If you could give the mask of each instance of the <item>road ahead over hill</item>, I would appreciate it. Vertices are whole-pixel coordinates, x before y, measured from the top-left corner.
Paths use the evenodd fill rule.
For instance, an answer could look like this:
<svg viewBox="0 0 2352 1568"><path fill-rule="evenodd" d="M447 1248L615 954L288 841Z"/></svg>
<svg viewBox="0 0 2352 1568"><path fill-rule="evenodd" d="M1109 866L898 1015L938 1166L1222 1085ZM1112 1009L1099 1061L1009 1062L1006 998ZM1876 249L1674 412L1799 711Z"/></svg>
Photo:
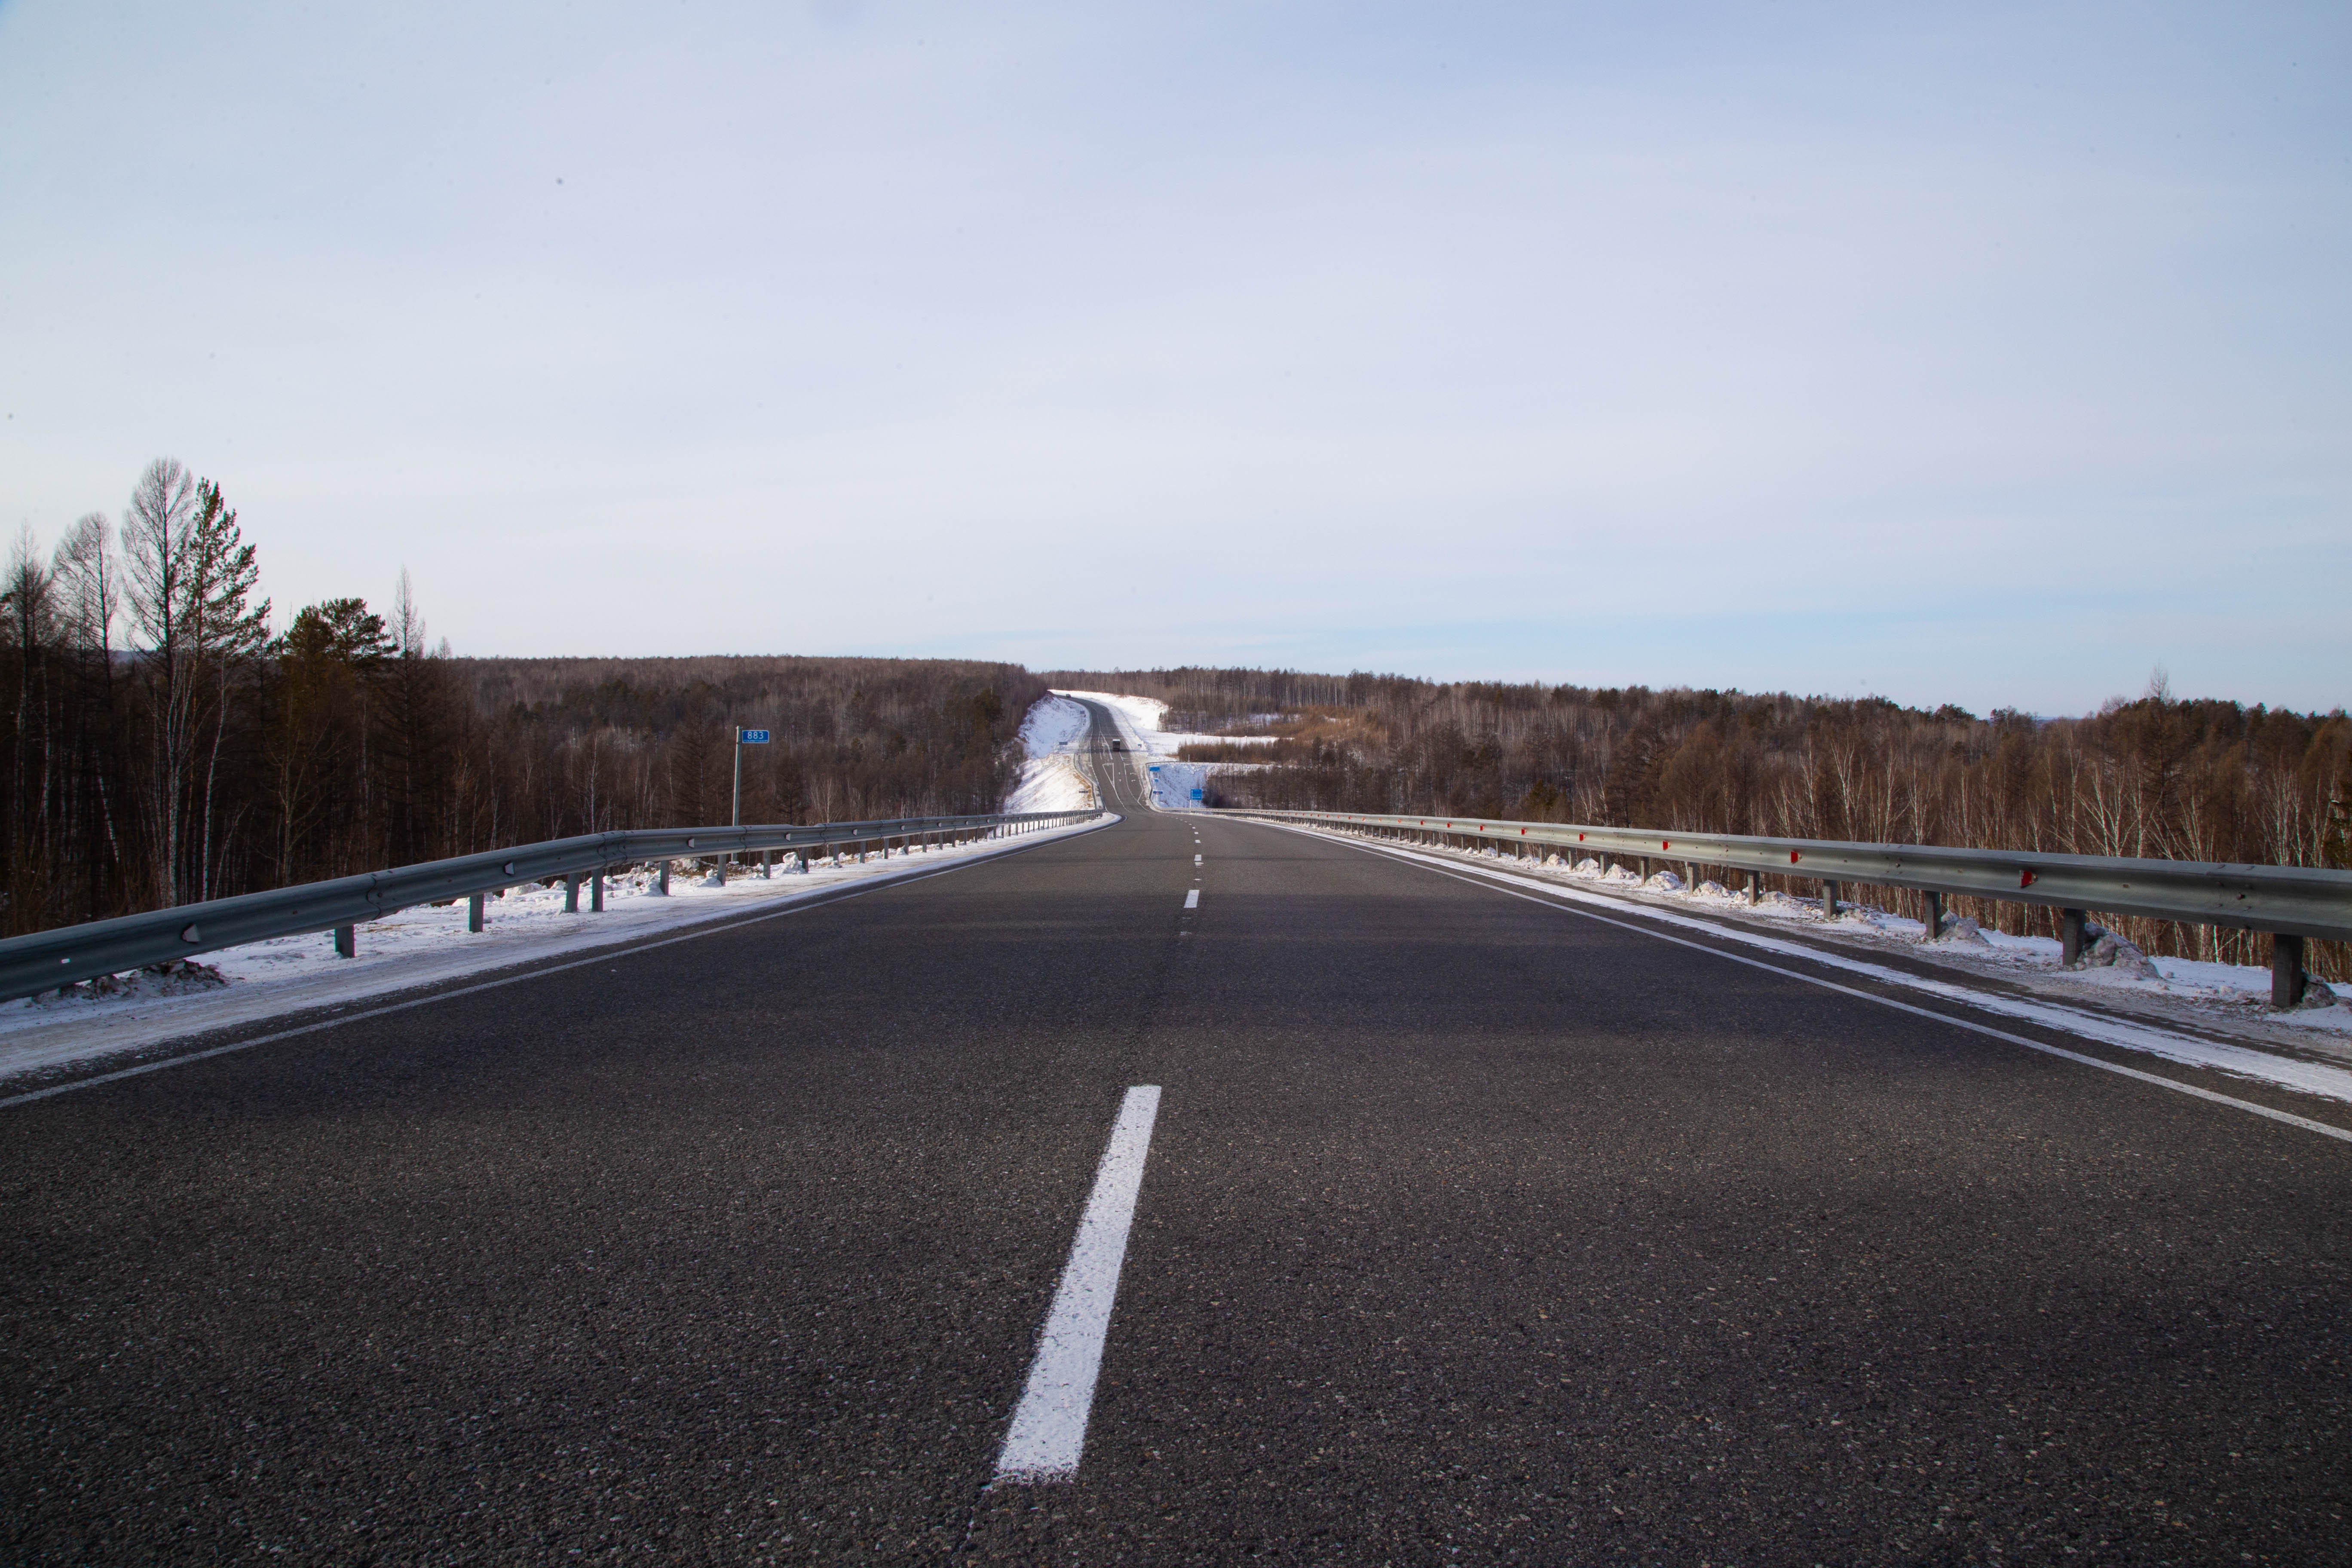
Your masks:
<svg viewBox="0 0 2352 1568"><path fill-rule="evenodd" d="M1148 813L1122 761L1103 759L1118 826L679 943L0 1111L0 1385L5 1561L635 1559L1485 1562L2331 1561L2345 1558L2352 1146L1375 854L1261 826ZM1162 1088L1077 1479L1056 1487L988 1484L1125 1089Z"/></svg>

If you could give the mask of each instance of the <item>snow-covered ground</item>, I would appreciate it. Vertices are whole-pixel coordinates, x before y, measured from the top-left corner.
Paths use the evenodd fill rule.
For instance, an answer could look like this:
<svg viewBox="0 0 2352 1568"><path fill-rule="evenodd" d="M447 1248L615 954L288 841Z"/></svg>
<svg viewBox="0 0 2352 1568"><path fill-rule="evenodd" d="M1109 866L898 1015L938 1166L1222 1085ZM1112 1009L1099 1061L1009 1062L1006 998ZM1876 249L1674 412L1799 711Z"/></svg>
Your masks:
<svg viewBox="0 0 2352 1568"><path fill-rule="evenodd" d="M1050 695L1035 704L1024 717L1021 733L1026 755L1022 776L1003 808L1009 812L1052 811L1090 808L1097 804L1094 787L1074 753L1082 746L1090 729L1090 715L1081 704L1063 697Z"/></svg>
<svg viewBox="0 0 2352 1568"><path fill-rule="evenodd" d="M1199 809L1191 793L1204 786L1213 765L1176 761L1177 748L1192 743L1272 744L1276 736L1226 736L1164 730L1167 704L1153 699L1096 691L1068 691L1061 695L1099 702L1108 709L1136 751L1143 756L1154 805L1165 810Z"/></svg>
<svg viewBox="0 0 2352 1568"><path fill-rule="evenodd" d="M1058 695L1049 695L1034 705L1024 720L1021 735L1027 757L1034 759L1076 751L1084 744L1090 728L1090 715L1080 703Z"/></svg>
<svg viewBox="0 0 2352 1568"><path fill-rule="evenodd" d="M1964 936L1947 936L1929 950L1935 956L1974 962L2013 972L2063 976L2068 984L2134 994L2267 1008L2272 982L2269 968L2149 955L2153 976L2120 965L2064 971L2062 944L2053 937L2015 936L1970 925ZM1918 948L1925 922L1862 904L1843 902L1834 923L1824 919L1819 901L1773 892L1751 908L1759 917L1799 921L1834 934L1875 934L1909 948ZM2337 1005L2270 1014L2273 1021L2296 1027L2342 1034L2352 1040L2352 1008ZM1706 880L1696 891L1678 895L1694 903L1749 910L1747 896ZM1567 875L1598 875L1569 869Z"/></svg>
<svg viewBox="0 0 2352 1568"><path fill-rule="evenodd" d="M712 920L752 914L860 882L881 884L1088 829L1086 824L959 847L815 862L806 874L779 868L763 879L755 866L737 866L722 886L709 886L707 870L677 861L668 896L658 894L650 869L608 879L604 912L588 913L589 889L582 887L582 913L564 914L562 889L525 885L489 901L486 931L467 933L466 904L417 907L357 928L357 956L335 958L329 933L278 939L204 954L199 963L217 970L227 984L192 989L185 981L140 973L120 995L46 997L0 1004L0 1081L283 1015L337 1006L472 974L689 928Z"/></svg>

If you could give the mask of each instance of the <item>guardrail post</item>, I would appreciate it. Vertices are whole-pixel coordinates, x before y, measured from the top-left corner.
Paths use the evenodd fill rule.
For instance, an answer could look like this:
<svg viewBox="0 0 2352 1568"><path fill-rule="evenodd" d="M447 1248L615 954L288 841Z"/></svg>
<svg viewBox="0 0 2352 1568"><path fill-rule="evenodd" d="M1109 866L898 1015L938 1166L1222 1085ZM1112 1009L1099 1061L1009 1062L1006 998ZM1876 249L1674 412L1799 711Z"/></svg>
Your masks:
<svg viewBox="0 0 2352 1568"><path fill-rule="evenodd" d="M772 879L772 850L763 848L761 852L761 877L764 879Z"/></svg>
<svg viewBox="0 0 2352 1568"><path fill-rule="evenodd" d="M577 914L580 877L576 872L565 874L564 913Z"/></svg>
<svg viewBox="0 0 2352 1568"><path fill-rule="evenodd" d="M1748 902L1752 906L1760 904L1762 890L1762 873L1751 870L1748 874Z"/></svg>
<svg viewBox="0 0 2352 1568"><path fill-rule="evenodd" d="M670 860L666 857L659 862L656 877L656 893L665 897L669 894L670 868Z"/></svg>
<svg viewBox="0 0 2352 1568"><path fill-rule="evenodd" d="M333 943L336 956L346 959L355 957L355 927L349 924L333 928Z"/></svg>
<svg viewBox="0 0 2352 1568"><path fill-rule="evenodd" d="M604 912L605 877L604 869L600 868L593 873L592 880L591 912Z"/></svg>
<svg viewBox="0 0 2352 1568"><path fill-rule="evenodd" d="M1837 906L1839 900L1839 884L1832 880L1824 880L1822 884L1822 904L1824 918L1829 921L1834 921L1837 917Z"/></svg>
<svg viewBox="0 0 2352 1568"><path fill-rule="evenodd" d="M1926 929L1922 942L1933 942L1939 940L1943 910L1943 896L1940 891L1929 890L1924 893L1926 914Z"/></svg>
<svg viewBox="0 0 2352 1568"><path fill-rule="evenodd" d="M2304 999L2308 980L2304 969L2305 940L2301 935L2273 934L2272 941L2272 1007L2281 1009L2295 1006Z"/></svg>
<svg viewBox="0 0 2352 1568"><path fill-rule="evenodd" d="M486 894L478 892L470 896L468 902L467 931L471 933L481 933L485 929Z"/></svg>
<svg viewBox="0 0 2352 1568"><path fill-rule="evenodd" d="M2061 909L2062 964L2071 969L2082 957L2087 921L2086 911L2077 909Z"/></svg>

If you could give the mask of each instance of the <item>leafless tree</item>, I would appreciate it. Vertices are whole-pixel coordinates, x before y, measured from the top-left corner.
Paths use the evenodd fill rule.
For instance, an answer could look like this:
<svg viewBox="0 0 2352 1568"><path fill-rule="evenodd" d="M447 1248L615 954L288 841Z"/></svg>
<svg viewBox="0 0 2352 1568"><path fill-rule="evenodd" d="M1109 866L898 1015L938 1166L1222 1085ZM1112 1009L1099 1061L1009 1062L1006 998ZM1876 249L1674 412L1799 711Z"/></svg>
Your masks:
<svg viewBox="0 0 2352 1568"><path fill-rule="evenodd" d="M214 879L214 814L228 703L236 680L267 640L268 602L250 603L258 577L254 547L242 540L236 519L215 484L193 479L176 459L152 462L133 493L123 528L127 602L133 630L146 644L139 668L147 693L152 758L144 810L154 849L154 898L165 907L206 895Z"/></svg>
<svg viewBox="0 0 2352 1568"><path fill-rule="evenodd" d="M9 554L5 581L0 581L0 604L5 610L5 636L16 656L18 687L12 737L13 813L9 824L12 867L21 877L44 871L51 857L47 829L51 820L52 766L48 652L56 642L54 583L29 525L21 529ZM11 888L10 904L20 905L32 889Z"/></svg>

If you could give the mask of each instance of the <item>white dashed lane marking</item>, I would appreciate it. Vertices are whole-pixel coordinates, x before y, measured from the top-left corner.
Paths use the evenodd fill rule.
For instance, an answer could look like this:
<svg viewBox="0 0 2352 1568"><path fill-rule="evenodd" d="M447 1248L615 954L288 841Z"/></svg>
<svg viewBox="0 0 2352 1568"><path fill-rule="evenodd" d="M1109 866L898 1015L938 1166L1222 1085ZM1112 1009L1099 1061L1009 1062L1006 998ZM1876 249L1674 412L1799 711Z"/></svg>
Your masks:
<svg viewBox="0 0 2352 1568"><path fill-rule="evenodd" d="M1138 1085L1127 1089L1048 1317L1028 1379L996 1464L996 1482L1041 1483L1073 1479L1078 1467L1118 1279L1161 1089L1158 1086Z"/></svg>
<svg viewBox="0 0 2352 1568"><path fill-rule="evenodd" d="M1198 909L1200 899L1200 889L1194 889L1188 891L1183 907L1187 910Z"/></svg>

